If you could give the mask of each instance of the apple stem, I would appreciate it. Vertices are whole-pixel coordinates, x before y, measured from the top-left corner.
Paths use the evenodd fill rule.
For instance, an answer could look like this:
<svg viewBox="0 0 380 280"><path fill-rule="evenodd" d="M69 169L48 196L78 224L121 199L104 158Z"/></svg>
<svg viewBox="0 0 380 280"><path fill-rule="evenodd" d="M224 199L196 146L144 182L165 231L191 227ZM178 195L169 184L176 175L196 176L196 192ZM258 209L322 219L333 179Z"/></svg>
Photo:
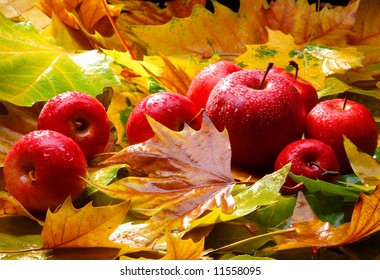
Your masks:
<svg viewBox="0 0 380 280"><path fill-rule="evenodd" d="M298 77L299 67L297 63L295 61L291 60L290 62L289 60L289 65L294 67L296 72L295 73L295 79L296 81Z"/></svg>
<svg viewBox="0 0 380 280"><path fill-rule="evenodd" d="M322 176L335 176L339 175L339 172L335 171L327 170L323 168L317 163L313 161L307 162L307 165L310 166L315 166L321 170L323 171Z"/></svg>
<svg viewBox="0 0 380 280"><path fill-rule="evenodd" d="M262 78L260 82L259 89L262 89L266 78L271 68L273 67L274 63L270 62L269 64L268 62L268 65Z"/></svg>
<svg viewBox="0 0 380 280"><path fill-rule="evenodd" d="M195 123L196 119L202 115L203 115L203 114L205 110L203 107L195 116L188 124L191 125L194 121Z"/></svg>
<svg viewBox="0 0 380 280"><path fill-rule="evenodd" d="M35 174L35 170L31 169L33 170L31 170L28 172L28 176L31 182L34 183L32 182L36 181Z"/></svg>
<svg viewBox="0 0 380 280"><path fill-rule="evenodd" d="M346 90L344 93L345 97L344 95L344 101L342 109L345 110L345 109L347 102L348 98L348 94Z"/></svg>

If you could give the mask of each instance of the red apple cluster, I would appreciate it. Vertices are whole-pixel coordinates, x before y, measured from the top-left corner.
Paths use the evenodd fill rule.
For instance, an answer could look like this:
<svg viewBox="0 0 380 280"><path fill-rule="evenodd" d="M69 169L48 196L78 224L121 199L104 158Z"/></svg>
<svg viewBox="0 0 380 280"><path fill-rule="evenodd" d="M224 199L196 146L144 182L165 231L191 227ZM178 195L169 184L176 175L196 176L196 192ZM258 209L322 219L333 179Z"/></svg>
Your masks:
<svg viewBox="0 0 380 280"><path fill-rule="evenodd" d="M260 69L244 70L232 62L222 61L209 65L199 72L190 85L187 96L201 107L219 130L227 129L231 143L232 155L232 164L256 173L263 173L278 169L291 161L291 172L297 175L303 175L309 178L335 182L338 174L347 174L352 172L343 144L343 135L347 136L357 147L368 154L373 155L377 146L378 132L377 125L371 112L362 104L342 98L337 98L319 102L317 92L313 85L297 75L298 69L294 74L282 68L269 68L265 71ZM287 187L295 187L296 183L289 178L286 183Z"/></svg>
<svg viewBox="0 0 380 280"><path fill-rule="evenodd" d="M85 179L87 175L87 162L97 154L102 153L108 143L110 132L110 124L104 106L96 98L81 92L65 92L52 98L45 103L38 117L37 129L21 137L12 147L6 157L3 170L6 189L10 195L17 199L28 211L38 214L46 213L49 208L53 211L70 196L73 201L79 198L85 188Z"/></svg>

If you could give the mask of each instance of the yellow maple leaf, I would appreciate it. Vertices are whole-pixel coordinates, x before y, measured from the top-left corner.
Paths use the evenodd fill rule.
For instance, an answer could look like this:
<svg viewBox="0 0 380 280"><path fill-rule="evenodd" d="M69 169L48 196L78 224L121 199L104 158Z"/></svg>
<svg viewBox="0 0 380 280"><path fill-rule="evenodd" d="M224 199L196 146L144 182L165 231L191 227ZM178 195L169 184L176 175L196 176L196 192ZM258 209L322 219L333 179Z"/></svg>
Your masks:
<svg viewBox="0 0 380 280"><path fill-rule="evenodd" d="M160 259L163 260L196 260L200 259L204 249L204 238L195 243L192 239L183 239L179 238L172 234L166 232L165 234L167 247L167 251L165 256Z"/></svg>
<svg viewBox="0 0 380 280"><path fill-rule="evenodd" d="M84 247L102 247L119 248L123 247L121 244L111 241L109 237L112 233L121 223L125 217L128 210L129 202L125 202L115 205L100 207L93 207L90 203L80 209L74 208L69 197L57 211L53 213L49 210L46 217L44 226L41 234L43 241L43 249L63 248Z"/></svg>
<svg viewBox="0 0 380 280"><path fill-rule="evenodd" d="M294 39L291 35L287 35L280 31L268 30L268 42L264 44L250 45L247 46L247 51L235 59L235 62L246 65L246 68L252 68L265 69L270 61L277 67L287 68L289 64L289 60L293 60L299 65L300 69L299 75L306 80L313 84L317 90L323 89L326 76L336 73L342 73L349 69L361 66L362 55L353 47L335 48L311 44L304 46L299 45L295 43Z"/></svg>

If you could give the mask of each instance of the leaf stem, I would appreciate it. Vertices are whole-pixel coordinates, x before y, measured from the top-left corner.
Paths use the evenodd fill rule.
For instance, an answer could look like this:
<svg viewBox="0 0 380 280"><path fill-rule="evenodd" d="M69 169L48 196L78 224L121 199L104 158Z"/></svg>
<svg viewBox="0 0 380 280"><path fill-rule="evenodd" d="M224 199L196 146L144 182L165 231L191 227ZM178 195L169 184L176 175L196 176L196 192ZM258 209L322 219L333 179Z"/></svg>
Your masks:
<svg viewBox="0 0 380 280"><path fill-rule="evenodd" d="M132 51L126 42L115 22L112 17L107 6L107 4L106 0L102 0L102 3L106 12L108 18L113 28L117 35L117 36L122 44L124 46L125 50L129 52L132 59L136 60L136 56Z"/></svg>
<svg viewBox="0 0 380 280"><path fill-rule="evenodd" d="M260 235L251 237L232 243L218 248L213 250L209 251L203 253L202 256L208 256L219 252L225 250L231 249L238 246L255 240L258 239L271 236L283 234L291 232L295 232L297 230L294 228L288 228L288 229L276 231Z"/></svg>

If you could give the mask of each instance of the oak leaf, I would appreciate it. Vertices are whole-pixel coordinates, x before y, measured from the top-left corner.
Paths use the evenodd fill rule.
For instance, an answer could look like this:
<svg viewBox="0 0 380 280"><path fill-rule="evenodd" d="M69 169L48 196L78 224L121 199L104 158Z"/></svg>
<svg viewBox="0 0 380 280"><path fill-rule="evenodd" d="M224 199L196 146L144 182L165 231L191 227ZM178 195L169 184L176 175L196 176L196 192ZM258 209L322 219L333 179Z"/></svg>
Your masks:
<svg viewBox="0 0 380 280"><path fill-rule="evenodd" d="M129 202L125 202L115 205L99 207L93 207L90 203L80 209L74 208L70 199L68 198L59 209L54 212L48 211L43 229L41 234L43 241L43 249L63 248L84 247L98 247L121 248L121 244L111 241L110 237L113 232L123 221L128 211Z"/></svg>

